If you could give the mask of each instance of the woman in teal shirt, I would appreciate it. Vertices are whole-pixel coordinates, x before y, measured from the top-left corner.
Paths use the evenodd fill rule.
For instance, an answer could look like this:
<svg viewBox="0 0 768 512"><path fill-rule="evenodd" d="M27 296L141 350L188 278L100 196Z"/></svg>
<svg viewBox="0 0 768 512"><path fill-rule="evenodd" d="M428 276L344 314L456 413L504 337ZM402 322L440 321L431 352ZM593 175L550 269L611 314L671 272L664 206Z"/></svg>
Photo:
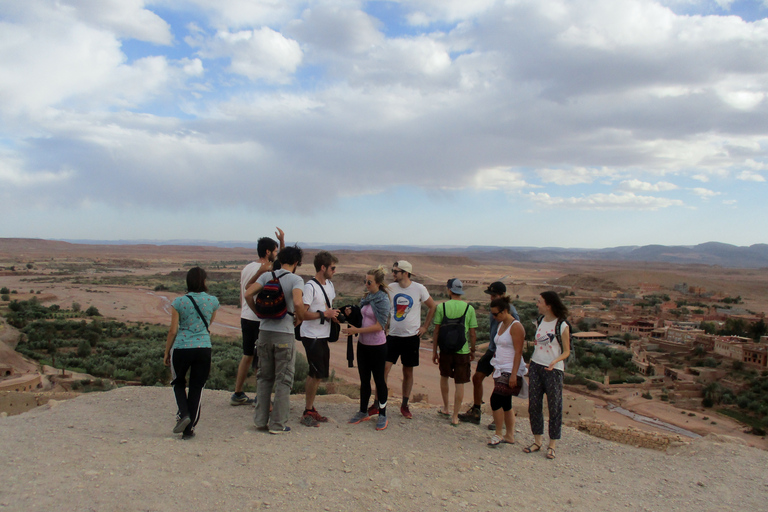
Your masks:
<svg viewBox="0 0 768 512"><path fill-rule="evenodd" d="M164 364L171 367L173 388L178 408L176 425L173 430L174 433L182 433L182 439L188 439L194 436L194 428L199 419L201 398L202 391L209 375L211 363L211 342L209 328L215 317L219 302L217 298L207 293L205 269L194 267L188 271L186 279L188 294L177 298L172 302L172 320L165 348ZM186 371L190 372L188 394L186 390Z"/></svg>

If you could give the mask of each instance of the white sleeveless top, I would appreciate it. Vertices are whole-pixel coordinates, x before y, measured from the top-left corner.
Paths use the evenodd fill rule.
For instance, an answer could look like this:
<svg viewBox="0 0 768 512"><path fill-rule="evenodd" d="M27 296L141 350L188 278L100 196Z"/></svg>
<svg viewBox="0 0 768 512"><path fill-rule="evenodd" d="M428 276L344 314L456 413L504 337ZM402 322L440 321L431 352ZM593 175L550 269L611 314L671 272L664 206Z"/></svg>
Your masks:
<svg viewBox="0 0 768 512"><path fill-rule="evenodd" d="M493 378L500 377L502 372L511 373L514 366L514 362L516 354L511 333L511 329L514 324L519 322L515 319L504 332L498 331L494 339L496 346L496 352L490 363L494 368ZM521 356L520 364L517 375L522 376L526 374L527 370L525 362Z"/></svg>

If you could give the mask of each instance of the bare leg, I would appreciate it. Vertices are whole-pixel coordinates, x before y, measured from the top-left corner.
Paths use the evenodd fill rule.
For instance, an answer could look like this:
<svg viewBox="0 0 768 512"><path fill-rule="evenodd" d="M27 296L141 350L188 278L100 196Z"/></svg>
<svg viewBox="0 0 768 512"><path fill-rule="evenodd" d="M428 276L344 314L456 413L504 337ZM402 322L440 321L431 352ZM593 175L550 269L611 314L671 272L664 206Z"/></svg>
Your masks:
<svg viewBox="0 0 768 512"><path fill-rule="evenodd" d="M473 404L477 406L481 406L483 401L483 382L487 375L483 373L476 371L472 378L473 390Z"/></svg>
<svg viewBox="0 0 768 512"><path fill-rule="evenodd" d="M409 399L411 394L414 380L413 375L413 367L407 367L403 366L403 374L402 395L404 399Z"/></svg>
<svg viewBox="0 0 768 512"><path fill-rule="evenodd" d="M451 420L454 425L459 423L458 415L463 402L464 394L464 383L455 383L454 404L452 418Z"/></svg>
<svg viewBox="0 0 768 512"><path fill-rule="evenodd" d="M242 392L247 375L252 363L254 359L254 356L243 355L239 364L238 368L238 372L236 377L235 392L238 393Z"/></svg>
<svg viewBox="0 0 768 512"><path fill-rule="evenodd" d="M305 394L306 402L305 408L308 410L312 410L314 406L314 400L319 386L320 380L312 377L307 377L305 383Z"/></svg>
<svg viewBox="0 0 768 512"><path fill-rule="evenodd" d="M496 410L492 411L493 416L495 425L495 435L501 438L502 436L502 432L504 420L504 413L503 408L500 407Z"/></svg>
<svg viewBox="0 0 768 512"><path fill-rule="evenodd" d="M440 385L441 393L443 404L442 411L446 413L450 414L450 410L448 405L449 397L449 378L441 376L440 379Z"/></svg>
<svg viewBox="0 0 768 512"><path fill-rule="evenodd" d="M515 423L515 416L514 407L508 411L504 411L503 418L504 424L505 422L506 435L502 438L509 443L514 443ZM497 427L496 426L497 434L499 436L501 431L500 422L502 418L495 418Z"/></svg>

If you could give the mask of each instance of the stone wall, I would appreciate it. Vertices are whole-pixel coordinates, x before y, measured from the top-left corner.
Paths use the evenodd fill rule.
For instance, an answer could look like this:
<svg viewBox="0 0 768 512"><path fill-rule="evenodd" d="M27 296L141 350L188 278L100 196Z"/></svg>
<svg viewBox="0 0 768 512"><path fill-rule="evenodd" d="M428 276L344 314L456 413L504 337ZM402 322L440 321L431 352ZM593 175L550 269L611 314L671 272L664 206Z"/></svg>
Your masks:
<svg viewBox="0 0 768 512"><path fill-rule="evenodd" d="M614 424L598 420L583 418L575 426L581 431L597 437L633 446L664 451L671 446L677 446L687 443L680 435L670 435L652 432L643 431L634 427L619 427Z"/></svg>
<svg viewBox="0 0 768 512"><path fill-rule="evenodd" d="M0 415L13 415L20 414L36 407L47 404L51 400L66 400L80 395L77 393L66 392L46 393L20 392L9 391L0 391Z"/></svg>

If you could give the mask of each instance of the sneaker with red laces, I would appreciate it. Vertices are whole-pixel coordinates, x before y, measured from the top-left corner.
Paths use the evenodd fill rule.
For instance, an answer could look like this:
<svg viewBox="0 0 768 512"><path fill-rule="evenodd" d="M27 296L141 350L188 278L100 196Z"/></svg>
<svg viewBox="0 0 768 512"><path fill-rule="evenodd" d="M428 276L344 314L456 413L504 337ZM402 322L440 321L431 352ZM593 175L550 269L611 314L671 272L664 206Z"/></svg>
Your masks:
<svg viewBox="0 0 768 512"><path fill-rule="evenodd" d="M413 417L412 413L410 411L409 407L406 405L402 405L400 409L401 414L407 419L412 419Z"/></svg>
<svg viewBox="0 0 768 512"><path fill-rule="evenodd" d="M378 415L379 413L379 409L378 405L374 403L374 404L369 407L367 412L369 416Z"/></svg>
<svg viewBox="0 0 768 512"><path fill-rule="evenodd" d="M313 407L313 409L304 411L304 416L309 416L311 417L318 422L327 422L328 418L321 415L320 415L318 411Z"/></svg>

